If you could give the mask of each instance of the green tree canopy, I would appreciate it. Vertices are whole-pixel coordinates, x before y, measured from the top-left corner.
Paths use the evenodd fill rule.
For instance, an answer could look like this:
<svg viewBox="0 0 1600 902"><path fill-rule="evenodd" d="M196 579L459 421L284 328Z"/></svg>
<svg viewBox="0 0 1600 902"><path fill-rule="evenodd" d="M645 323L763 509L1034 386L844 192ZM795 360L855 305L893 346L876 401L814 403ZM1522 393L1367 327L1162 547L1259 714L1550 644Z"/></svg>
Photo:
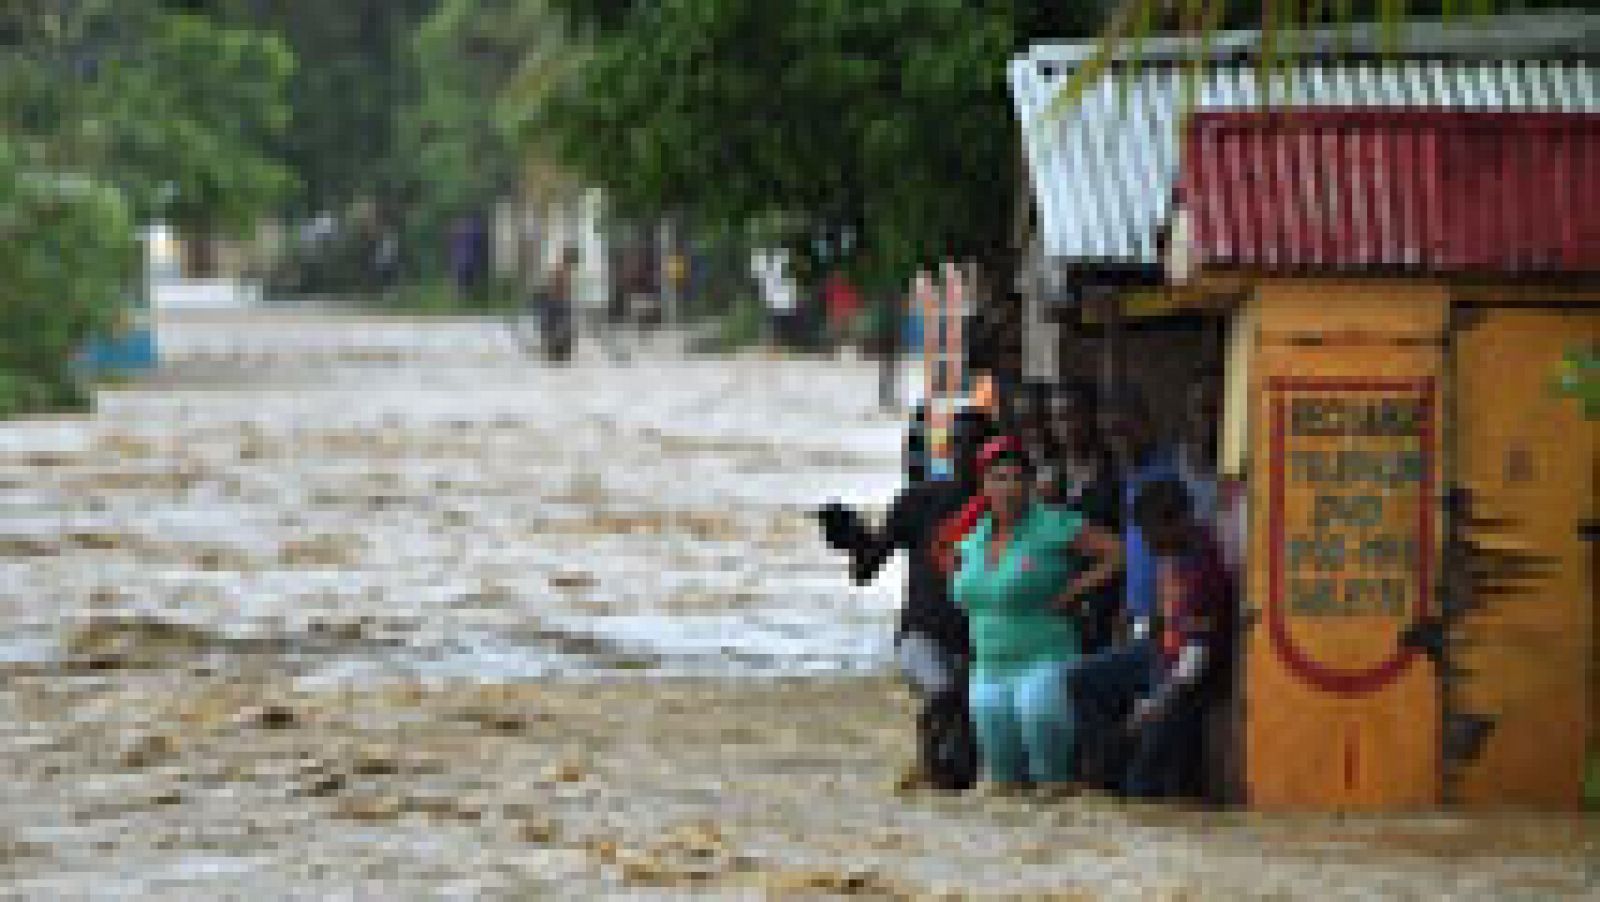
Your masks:
<svg viewBox="0 0 1600 902"><path fill-rule="evenodd" d="M505 99L533 67L542 63L551 45L561 46L565 36L562 20L541 0L443 0L418 27L409 46L419 71L427 74L415 103L400 111L400 148L408 180L409 216L414 232L440 234L450 216L482 210L517 193L525 151L516 137L519 125L515 113L505 108Z"/></svg>
<svg viewBox="0 0 1600 902"><path fill-rule="evenodd" d="M258 0L188 0L188 6L224 26L243 27L271 35L284 44L299 62L287 84L286 97L291 112L288 124L272 145L297 176L300 190L292 197L291 212L339 211L360 200L385 200L397 191L395 167L403 160L398 145L402 113L417 101L427 77L418 67L411 45L419 25L439 4L439 0L339 0L335 2L262 2Z"/></svg>
<svg viewBox="0 0 1600 902"><path fill-rule="evenodd" d="M501 98L561 32L560 19L540 0L344 0L328 3L264 3L253 0L192 0L222 22L246 23L279 35L302 61L290 83L292 115L280 153L299 176L303 188L287 211L292 215L365 212L361 225L325 250L333 259L308 261L316 272L302 274L323 289L367 288L372 243L383 233L401 236L408 276L427 279L443 265L444 235L453 216L482 210L513 191L522 157L515 114L501 115Z"/></svg>
<svg viewBox="0 0 1600 902"><path fill-rule="evenodd" d="M0 273L0 336L0 417L79 400L69 362L91 335L110 327L136 287L135 224L160 217L194 229L245 226L287 188L291 173L271 155L270 143L287 121L281 91L293 63L282 43L262 34L216 27L211 22L150 0L13 0L0 9Z"/></svg>
<svg viewBox="0 0 1600 902"><path fill-rule="evenodd" d="M1013 52L1035 35L1091 35L1099 21L1099 4L1035 4L957 0L799 0L778 4L746 0L664 0L649 4L602 4L597 16L574 0L561 4L586 29L588 54L531 122L569 164L606 186L623 212L679 211L704 226L734 226L774 216L802 222L808 235L853 232L858 241L857 270L870 278L897 284L912 268L948 257L976 257L997 270L1007 269L1019 179L1019 145L1007 90L1005 65Z"/></svg>
<svg viewBox="0 0 1600 902"><path fill-rule="evenodd" d="M0 419L36 410L75 405L84 398L68 364L89 336L113 325L136 260L133 223L124 194L105 181L73 175L43 173L24 163L25 154L0 135L0 274L0 336Z"/></svg>
<svg viewBox="0 0 1600 902"><path fill-rule="evenodd" d="M24 151L24 162L44 169L75 170L108 179L125 192L137 218L160 216L186 226L243 228L278 199L292 183L292 172L274 156L271 146L287 126L288 109L283 92L294 61L283 42L258 32L220 27L202 17L168 10L154 0L81 0L68 4L20 0L0 16L0 131Z"/></svg>
<svg viewBox="0 0 1600 902"><path fill-rule="evenodd" d="M780 4L743 0L657 0L653 2L549 0L573 18L588 43L584 61L531 121L533 133L557 146L560 157L607 187L624 211L683 211L702 223L726 225L776 217L805 222L811 232L834 233L849 227L861 238L860 268L888 280L902 279L910 268L946 257L977 257L1002 277L1013 254L1013 218L1021 186L1018 141L1005 78L1007 60L1030 40L1105 35L1108 47L1151 33L1263 25L1274 33L1307 25L1380 19L1400 24L1409 16L1479 12L1529 3L1432 0L1124 0L1106 3L962 2L958 0L797 0Z"/></svg>

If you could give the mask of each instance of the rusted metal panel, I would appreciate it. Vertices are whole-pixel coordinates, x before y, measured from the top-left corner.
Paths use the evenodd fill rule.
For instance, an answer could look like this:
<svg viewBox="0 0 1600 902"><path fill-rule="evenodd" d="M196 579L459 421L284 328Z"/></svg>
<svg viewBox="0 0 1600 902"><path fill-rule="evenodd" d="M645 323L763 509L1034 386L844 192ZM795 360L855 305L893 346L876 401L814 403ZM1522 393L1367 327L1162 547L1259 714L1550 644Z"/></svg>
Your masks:
<svg viewBox="0 0 1600 902"><path fill-rule="evenodd" d="M1600 113L1500 113L1403 108L1301 109L1264 112L1195 112L1186 129L1181 194L1194 222L1195 251L1200 265L1284 272L1558 273L1600 271Z"/></svg>

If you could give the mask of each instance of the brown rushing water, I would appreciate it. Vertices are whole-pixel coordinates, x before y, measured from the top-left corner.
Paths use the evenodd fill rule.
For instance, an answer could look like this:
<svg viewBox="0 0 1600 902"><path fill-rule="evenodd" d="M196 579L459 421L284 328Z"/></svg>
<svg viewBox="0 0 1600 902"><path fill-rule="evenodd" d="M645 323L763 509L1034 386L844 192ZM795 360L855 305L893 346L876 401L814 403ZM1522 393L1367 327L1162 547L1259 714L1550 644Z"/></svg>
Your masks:
<svg viewBox="0 0 1600 902"><path fill-rule="evenodd" d="M0 615L5 624L0 711L0 881L14 897L319 898L886 897L1185 898L1573 898L1599 894L1600 826L1579 817L1278 817L1126 806L1098 798L1057 801L896 794L892 779L909 751L907 702L880 668L894 602L892 573L876 590L851 590L803 517L805 505L829 495L881 503L896 485L899 425L871 414L875 375L866 365L796 361L655 359L617 368L587 362L556 372L517 361L492 323L329 325L310 318L261 317L248 323L183 324L168 333L175 351L247 345L257 363L181 365L148 386L106 393L97 415L0 425ZM316 363L307 346L340 344L347 360Z"/></svg>

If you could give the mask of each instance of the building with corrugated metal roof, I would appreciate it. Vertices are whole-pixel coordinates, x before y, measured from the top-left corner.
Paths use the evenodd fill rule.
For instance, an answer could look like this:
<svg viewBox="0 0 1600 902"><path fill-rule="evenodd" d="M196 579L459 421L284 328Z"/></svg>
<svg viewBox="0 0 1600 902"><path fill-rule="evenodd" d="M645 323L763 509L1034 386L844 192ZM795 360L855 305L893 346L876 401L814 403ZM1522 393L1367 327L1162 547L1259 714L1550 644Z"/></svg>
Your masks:
<svg viewBox="0 0 1600 902"><path fill-rule="evenodd" d="M1376 28L1288 36L1278 49L1283 65L1263 75L1255 34L1220 35L1195 68L1184 70L1197 42L1154 40L1054 116L1055 94L1094 53L1093 45L1038 46L1013 62L1012 77L1034 190L1037 257L1029 323L1034 375L1097 378L1105 388L1140 388L1178 441L1213 463L1226 503L1216 522L1243 551L1243 656L1233 704L1219 717L1222 759L1239 762L1236 798L1266 809L1388 810L1436 806L1567 808L1581 805L1585 763L1600 754L1600 623L1595 600L1599 426L1547 388L1562 355L1577 343L1600 343L1600 15L1560 15L1411 28L1386 55ZM1221 398L1221 416L1198 423L1185 406L1206 392Z"/></svg>
<svg viewBox="0 0 1600 902"><path fill-rule="evenodd" d="M1247 487L1251 503L1248 583L1260 609L1247 688L1259 702L1328 715L1295 731L1256 722L1247 750L1259 763L1321 756L1322 783L1265 763L1252 768L1254 797L1262 803L1386 807L1442 800L1474 807L1577 808L1589 756L1600 752L1600 617L1596 617L1594 551L1600 425L1548 388L1565 352L1600 345L1600 115L1371 108L1194 113L1186 126L1179 198L1188 228L1189 280L1202 292L1238 298L1226 311L1230 410L1219 452L1221 468ZM1378 594L1395 602L1381 613L1361 606ZM1402 563L1380 549L1412 548Z"/></svg>
<svg viewBox="0 0 1600 902"><path fill-rule="evenodd" d="M1413 24L1387 43L1379 26L1283 34L1276 49L1281 68L1263 76L1260 35L1254 31L1221 33L1207 44L1193 38L1156 38L1130 49L1076 102L1055 110L1058 92L1098 51L1095 43L1039 43L1011 62L1010 75L1034 202L1027 305L1028 369L1035 377L1074 376L1116 381L1128 354L1172 359L1177 346L1151 325L1149 347L1112 345L1109 358L1085 354L1078 334L1061 334L1059 323L1109 310L1107 297L1162 284L1162 239L1172 218L1182 122L1187 110L1381 106L1520 111L1600 112L1600 14L1574 13ZM1184 294L1142 292L1135 301L1182 305ZM1165 381L1187 381L1176 372ZM1170 394L1152 385L1158 399Z"/></svg>
<svg viewBox="0 0 1600 902"><path fill-rule="evenodd" d="M1158 236L1170 213L1177 172L1180 128L1187 110L1391 106L1518 111L1600 112L1600 15L1501 17L1490 21L1412 26L1387 53L1375 28L1286 35L1277 49L1283 69L1263 76L1257 32L1219 34L1206 50L1194 39L1153 39L1140 48L1137 68L1118 63L1077 102L1055 110L1057 93L1094 52L1094 44L1038 44L1011 63L1010 78L1034 188L1039 248L1045 258L1080 265L1159 264ZM1193 69L1190 56L1209 54Z"/></svg>

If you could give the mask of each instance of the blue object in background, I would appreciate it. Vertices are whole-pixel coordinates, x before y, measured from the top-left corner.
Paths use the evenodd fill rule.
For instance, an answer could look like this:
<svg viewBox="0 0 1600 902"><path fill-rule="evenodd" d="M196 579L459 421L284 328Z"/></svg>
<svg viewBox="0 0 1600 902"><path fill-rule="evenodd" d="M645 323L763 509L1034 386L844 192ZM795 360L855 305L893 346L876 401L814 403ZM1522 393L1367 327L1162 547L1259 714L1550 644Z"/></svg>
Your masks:
<svg viewBox="0 0 1600 902"><path fill-rule="evenodd" d="M922 318L919 311L911 310L906 313L903 323L902 347L916 351L922 347L923 335L923 327Z"/></svg>
<svg viewBox="0 0 1600 902"><path fill-rule="evenodd" d="M124 305L118 322L104 333L90 338L76 356L74 363L82 375L88 378L136 374L156 368L159 360L153 313L153 278L175 278L181 271L178 249L170 230L166 226L155 224L141 230L139 239L142 252L139 265L125 286Z"/></svg>
<svg viewBox="0 0 1600 902"><path fill-rule="evenodd" d="M128 331L112 338L100 338L92 339L79 357L79 365L94 375L128 374L146 371L155 367L157 362L157 351L153 330L147 327Z"/></svg>
<svg viewBox="0 0 1600 902"><path fill-rule="evenodd" d="M155 368L159 358L155 333L147 307L138 304L129 313L126 324L111 334L92 338L78 355L77 364L89 377L112 375L132 375Z"/></svg>

